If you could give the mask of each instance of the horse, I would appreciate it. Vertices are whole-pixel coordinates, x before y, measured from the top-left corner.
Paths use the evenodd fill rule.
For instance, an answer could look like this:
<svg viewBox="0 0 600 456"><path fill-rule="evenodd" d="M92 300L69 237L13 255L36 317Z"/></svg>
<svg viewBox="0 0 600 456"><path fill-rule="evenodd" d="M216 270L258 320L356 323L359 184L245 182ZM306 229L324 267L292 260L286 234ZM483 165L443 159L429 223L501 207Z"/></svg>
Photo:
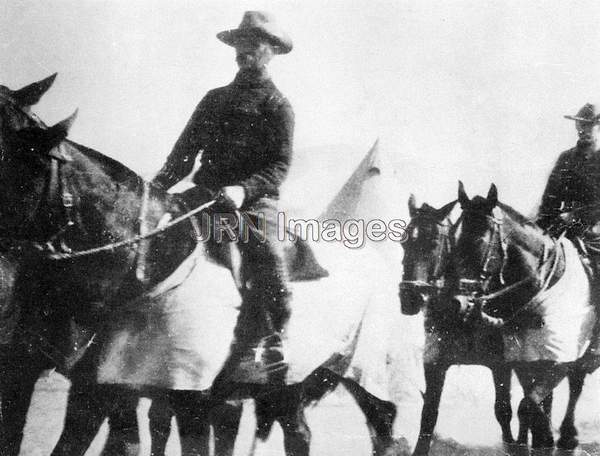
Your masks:
<svg viewBox="0 0 600 456"><path fill-rule="evenodd" d="M490 331L500 331L504 344L504 359L514 370L526 394L518 408L520 424L518 443L527 446L529 430L532 437L531 444L534 449L552 449L554 445L549 409L543 405L558 384L568 375L570 382L570 394L567 412L560 429L561 437L557 443L559 448L572 449L578 444L574 418L575 408L582 389L586 373L581 363L589 345L596 319L595 309L591 302L590 282L575 247L565 238L554 239L513 208L499 201L496 186L492 184L486 197L477 196L470 200L466 193L463 184L459 183L458 200L462 209L462 215L455 228L452 266L454 275L453 300L461 315L475 327Z"/></svg>
<svg viewBox="0 0 600 456"><path fill-rule="evenodd" d="M473 349L475 343L468 340L475 338L475 332L464 331L456 342L453 338L459 329L468 327L460 313L460 302L451 303L450 287L453 282L452 253L454 242L454 228L448 216L457 202L451 202L438 210L424 203L420 208L416 208L415 199L412 194L408 202L411 219L407 228L407 241L403 244L405 251L403 277L400 287L401 303L403 314L414 315L424 308L426 319L425 325L429 349L425 349L432 359L425 361L426 390L418 442L414 454L427 454L436 422L446 369L452 364L464 363L485 365L492 370L496 392L495 413L502 430L502 441L509 446L514 442L510 426L512 411L510 401L511 367L496 356L502 349L502 345L490 348L495 357L491 364L488 352ZM561 438L559 442L562 448L573 448L577 446L576 431L573 425L575 405L582 389L583 378L580 372L569 373L570 396L568 408L561 427ZM518 444L526 443L528 429L520 422ZM552 404L552 392L543 401L544 412L550 416ZM502 344L496 337L493 342Z"/></svg>
<svg viewBox="0 0 600 456"><path fill-rule="evenodd" d="M48 369L57 369L64 372L68 365L75 361L81 352L66 350L66 346L79 344L82 334L79 327L70 319L64 319L59 307L52 305L46 300L36 302L32 300L24 301L18 298L30 288L30 272L27 266L39 252L31 243L2 237L0 245L0 369L3 373L0 377L0 454L18 456L23 436L23 431L35 384L41 373ZM0 85L0 99L10 94L24 108L35 104L54 81L55 74L48 78L13 92ZM118 421L117 415L109 414L109 423ZM2 133L10 126L2 122ZM34 116L32 124L40 121Z"/></svg>
<svg viewBox="0 0 600 456"><path fill-rule="evenodd" d="M451 259L453 244L453 225L448 217L458 201L453 201L438 209L432 207L425 203L420 207L416 207L415 198L412 194L408 201L410 221L407 227L407 238L403 245L404 251L402 280L400 284L400 298L402 314L414 315L423 309L426 338L424 353L424 369L426 386L419 435L414 455L428 454L437 417L446 373L450 366L458 364L482 365L488 367L492 372L495 390L495 414L502 431L502 440L507 443L514 442L510 425L512 414L510 401L511 369L503 362L500 335L490 331L467 332L461 317L448 308L448 287L452 282Z"/></svg>
<svg viewBox="0 0 600 456"><path fill-rule="evenodd" d="M193 252L199 252L195 259L222 279L224 266L211 257L208 249L198 248L198 230L190 211L180 200L146 184L138 175L117 161L67 139L68 131L75 118L75 114L51 127L45 125L29 111L53 82L51 77L16 92L0 85L0 233L6 238L36 246L38 252L27 259L24 269L27 273L19 276L18 301L28 308L48 309L45 330L49 340L63 340L68 320L73 319L97 331L97 336L73 370L64 431L53 453L57 455L83 454L105 418L116 410L122 423L132 423L132 399L154 388L146 384L143 391L136 391L127 384L101 384L97 382L98 367L105 352L108 325L128 313L122 309L171 276ZM261 409L283 425L287 454L308 454L310 433L303 414L306 399L312 400L340 382L348 388L365 414L376 454L382 455L395 454L397 447L391 431L396 409L393 403L379 399L357 383L329 369L317 369L301 382L273 390L272 386L258 385L244 393L266 404ZM226 398L197 391L194 402L199 416ZM144 222L156 227L166 214L175 215L176 221L146 237L141 236L139 216L143 208ZM219 283L220 288L232 296L239 292L231 273ZM192 429L195 413L177 418L191 420L184 429ZM139 276L139 264L143 265L143 281ZM202 295L203 301L215 300L212 296ZM240 392L233 382L229 392ZM269 398L282 399L282 403L268 402ZM318 391L311 397L309 391Z"/></svg>

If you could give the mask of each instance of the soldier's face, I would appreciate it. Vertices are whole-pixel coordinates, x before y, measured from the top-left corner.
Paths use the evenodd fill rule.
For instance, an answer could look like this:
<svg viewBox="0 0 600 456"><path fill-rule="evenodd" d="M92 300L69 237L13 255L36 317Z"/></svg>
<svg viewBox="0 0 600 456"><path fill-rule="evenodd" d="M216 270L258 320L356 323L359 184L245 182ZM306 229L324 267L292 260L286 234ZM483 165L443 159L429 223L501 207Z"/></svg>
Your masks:
<svg viewBox="0 0 600 456"><path fill-rule="evenodd" d="M595 151L600 150L600 124L596 123L586 122L581 122L577 121L576 126L579 138L577 144L580 148L589 148Z"/></svg>
<svg viewBox="0 0 600 456"><path fill-rule="evenodd" d="M236 50L236 61L240 69L259 69L265 67L272 58L274 54L273 48L268 42L254 41L245 41L237 44L235 48Z"/></svg>

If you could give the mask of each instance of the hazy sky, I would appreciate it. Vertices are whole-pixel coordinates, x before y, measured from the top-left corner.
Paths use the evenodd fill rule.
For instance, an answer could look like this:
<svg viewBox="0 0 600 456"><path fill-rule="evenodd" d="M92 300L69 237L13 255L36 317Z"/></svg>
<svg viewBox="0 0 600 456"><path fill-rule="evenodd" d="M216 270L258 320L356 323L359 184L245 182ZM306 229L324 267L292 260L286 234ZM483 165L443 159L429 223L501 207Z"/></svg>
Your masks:
<svg viewBox="0 0 600 456"><path fill-rule="evenodd" d="M455 198L457 178L463 178L470 194L486 192L491 181L497 182L502 200L528 212L538 200L549 169L559 152L575 143L574 124L561 116L575 112L586 102L600 98L600 1L350 1L105 1L55 1L51 2L0 2L0 82L14 89L58 71L60 77L36 110L48 123L60 120L79 106L79 117L72 130L71 138L120 160L145 175L152 176L167 155L197 102L208 89L229 83L235 74L234 50L215 39L216 32L238 26L245 9L268 9L295 40L293 53L274 59L271 70L274 80L291 101L296 113L297 166L308 173L296 179L298 193L303 184L327 188L327 182L317 181L309 171L327 163L332 175L346 175L378 136L384 153L406 192L416 191L420 199L440 203ZM349 145L342 161L323 159L319 148L333 144ZM406 200L403 195L388 195L394 199Z"/></svg>

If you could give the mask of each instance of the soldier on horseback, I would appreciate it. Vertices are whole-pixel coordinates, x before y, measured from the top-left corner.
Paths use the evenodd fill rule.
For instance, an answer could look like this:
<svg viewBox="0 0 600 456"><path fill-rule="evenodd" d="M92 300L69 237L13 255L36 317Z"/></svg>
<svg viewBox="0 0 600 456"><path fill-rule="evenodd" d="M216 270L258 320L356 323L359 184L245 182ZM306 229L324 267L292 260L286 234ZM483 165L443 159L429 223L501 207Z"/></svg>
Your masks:
<svg viewBox="0 0 600 456"><path fill-rule="evenodd" d="M575 121L578 137L577 145L573 148L561 153L549 177L543 196L537 219L538 225L556 237L563 233L576 244L593 275L593 295L598 309L600 309L600 240L600 105L587 103L574 116L568 115L564 117ZM597 324L594 338L588 351L588 370L592 371L600 365L600 329Z"/></svg>
<svg viewBox="0 0 600 456"><path fill-rule="evenodd" d="M281 245L276 236L277 204L280 186L287 175L292 156L294 117L291 105L276 87L267 72L266 66L275 54L286 54L292 50L292 41L276 24L268 13L257 11L245 12L240 27L217 34L217 38L226 44L235 48L239 72L229 85L209 91L200 102L153 183L168 189L191 172L197 155L201 153L200 168L193 178L196 187L192 190L196 206L210 199L218 199L213 211L233 213L240 211L257 225L264 224L266 229L261 236L251 234L247 242L238 242L244 276L242 282L243 305L235 336L238 350L247 350L261 341L265 346L261 356L265 364L281 363L283 358L281 336L289 316L289 293Z"/></svg>

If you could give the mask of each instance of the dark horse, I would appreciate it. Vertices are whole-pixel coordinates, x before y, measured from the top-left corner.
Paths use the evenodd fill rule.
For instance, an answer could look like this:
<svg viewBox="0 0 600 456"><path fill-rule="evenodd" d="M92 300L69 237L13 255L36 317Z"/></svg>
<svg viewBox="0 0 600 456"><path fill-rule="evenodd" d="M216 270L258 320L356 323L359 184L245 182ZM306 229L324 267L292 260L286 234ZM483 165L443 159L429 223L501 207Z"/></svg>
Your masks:
<svg viewBox="0 0 600 456"><path fill-rule="evenodd" d="M427 340L424 363L426 386L425 399L422 412L420 434L414 454L428 454L438 414L439 405L446 371L451 364L477 364L487 366L492 370L496 392L495 413L502 430L502 440L509 445L513 440L510 425L512 414L510 399L511 367L504 361L501 335L498 329L474 327L461 307L464 302L452 300L452 288L456 281L453 265L454 227L447 217L457 202L452 202L438 210L426 204L419 208L415 206L414 197L410 195L409 206L411 220L407 228L408 237L404 245L405 252L403 278L401 285L401 302L403 314L413 315L424 309ZM575 405L583 384L583 377L580 372L573 372L569 376L571 394L566 416L561 427L561 444L565 449L577 446L576 433L573 423ZM521 421L519 432L519 443L527 443L528 428ZM553 398L551 391L543 402L544 411L549 417Z"/></svg>
<svg viewBox="0 0 600 456"><path fill-rule="evenodd" d="M169 276L197 246L197 234L190 220L177 224L147 240L144 250L145 280L138 280L135 267L140 263L139 242L132 242L139 233L139 218L147 188L141 178L121 164L97 152L65 139L74 116L49 128L28 111L54 81L52 77L15 92L0 86L0 233L3 237L37 247L26 257L20 258L22 272L17 275L14 300L34 315L42 312L44 317L35 320L46 340L58 347L65 342L71 319L98 332L97 337L70 373L71 384L64 432L53 454L70 456L84 453L106 416L114 417L114 423L122 432L122 439L136 441L135 408L138 396L125 385L101 385L96 382L96 370L103 344L102 336L105 325L121 306ZM396 443L392 437L392 424L395 417L395 406L390 402L379 400L355 383L324 369L318 369L303 382L286 387L257 387L247 393L258 401L262 435L267 434L273 421L279 421L283 428L287 453L297 455L309 454L310 433L304 417L304 407L341 383L351 392L366 416L376 454L391 455L396 451ZM193 434L199 432L194 423L205 423L208 411L223 404L224 396L217 397L189 391L187 400L179 401L187 412L177 416L180 428ZM156 226L166 213L178 216L188 211L178 199L152 187L146 200L146 223ZM11 380L13 386L30 399L36 374L26 379L20 376ZM33 369L38 375L43 362L20 365L23 359L18 359L15 366L22 371ZM111 454L120 454L117 441ZM233 279L226 286L235 287ZM237 428L236 418L230 425ZM203 450L190 447L190 452Z"/></svg>
<svg viewBox="0 0 600 456"><path fill-rule="evenodd" d="M446 373L450 366L458 364L482 365L491 368L496 393L495 404L495 413L502 430L502 440L509 443L513 441L510 423L512 413L510 401L511 369L503 362L501 336L497 331L466 331L464 321L460 315L449 308L448 289L453 280L450 266L452 249L454 242L451 223L449 216L457 201L447 204L438 210L424 203L420 208L416 207L412 194L408 203L411 220L407 227L407 239L404 243L403 275L400 287L400 297L402 312L407 315L414 315L423 309L425 320L426 342L424 353L424 369L426 386L419 437L414 453L419 455L428 453L434 428L437 420L440 400Z"/></svg>
<svg viewBox="0 0 600 456"><path fill-rule="evenodd" d="M486 198L477 196L470 200L460 182L459 189L459 202L463 211L456 228L453 266L455 277L455 296L463 315L476 326L501 331L503 335L505 358L514 369L525 393L518 410L520 425L518 443L526 445L531 430L533 449L551 449L554 445L549 409L543 405L546 399L551 399L552 391L565 377L569 376L570 394L567 412L560 429L561 435L557 446L570 450L578 444L574 419L575 407L581 393L586 373L581 363L583 351L592 336L595 314L591 301L590 282L575 248L565 239L556 240L544 233L542 229L509 206L498 201L496 186L492 185Z"/></svg>

